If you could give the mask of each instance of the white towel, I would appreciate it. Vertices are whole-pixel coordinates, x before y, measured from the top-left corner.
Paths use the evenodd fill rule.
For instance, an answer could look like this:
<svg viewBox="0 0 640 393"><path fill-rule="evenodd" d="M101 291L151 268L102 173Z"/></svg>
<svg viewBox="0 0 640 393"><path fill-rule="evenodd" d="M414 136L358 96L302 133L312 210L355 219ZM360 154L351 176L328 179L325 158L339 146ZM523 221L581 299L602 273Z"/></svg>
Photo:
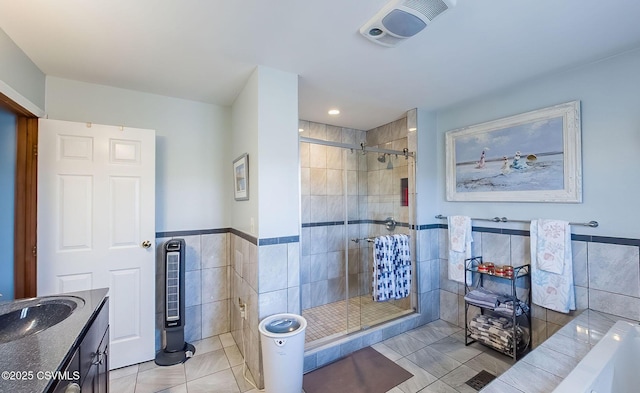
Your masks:
<svg viewBox="0 0 640 393"><path fill-rule="evenodd" d="M537 231L536 248L537 258L533 262L537 264L537 268L555 274L562 274L565 261L565 249L570 243L570 230L569 223L565 221L541 219L537 220Z"/></svg>
<svg viewBox="0 0 640 393"><path fill-rule="evenodd" d="M448 279L463 283L465 282L465 259L471 258L472 229L470 216L448 216L449 243L448 276ZM467 282L471 282L471 272L467 272Z"/></svg>
<svg viewBox="0 0 640 393"><path fill-rule="evenodd" d="M567 313L571 310L575 310L575 290L573 280L573 270L570 229L567 223L561 221L541 220L532 220L530 228L531 258L531 279L532 303L559 312ZM564 245L560 251L558 246L545 247L550 237L559 243ZM548 248L553 250L554 260L553 264L550 256L545 256ZM546 225L541 225L539 221L543 221ZM561 262L554 259L561 257ZM560 234L563 238L558 242ZM561 271L556 274L552 271ZM540 251L544 255L539 255ZM560 231L561 226L564 230Z"/></svg>

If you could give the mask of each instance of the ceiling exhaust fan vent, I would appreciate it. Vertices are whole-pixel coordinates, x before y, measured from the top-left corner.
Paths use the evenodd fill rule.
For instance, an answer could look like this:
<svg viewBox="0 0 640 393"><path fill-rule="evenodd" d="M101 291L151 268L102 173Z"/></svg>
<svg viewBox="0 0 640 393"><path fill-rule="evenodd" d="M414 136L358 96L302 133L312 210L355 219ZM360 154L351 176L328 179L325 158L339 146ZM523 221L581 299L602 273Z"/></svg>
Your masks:
<svg viewBox="0 0 640 393"><path fill-rule="evenodd" d="M393 0L384 7L372 18L360 28L360 33L370 40L384 46L391 47L395 46L400 42L416 34L425 28L435 18L456 5L456 0Z"/></svg>
<svg viewBox="0 0 640 393"><path fill-rule="evenodd" d="M402 5L406 7L410 8L420 13L430 20L432 20L443 12L449 9L449 7L444 1L440 0L430 0L426 1L422 0L405 0Z"/></svg>

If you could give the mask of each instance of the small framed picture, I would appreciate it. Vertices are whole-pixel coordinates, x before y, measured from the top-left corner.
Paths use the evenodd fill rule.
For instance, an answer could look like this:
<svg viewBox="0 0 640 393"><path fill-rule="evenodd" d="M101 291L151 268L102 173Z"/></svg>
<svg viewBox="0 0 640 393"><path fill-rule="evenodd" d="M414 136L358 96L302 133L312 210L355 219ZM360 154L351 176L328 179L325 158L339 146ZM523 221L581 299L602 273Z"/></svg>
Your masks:
<svg viewBox="0 0 640 393"><path fill-rule="evenodd" d="M245 153L233 161L234 183L234 196L235 200L240 201L245 200L249 200L249 170L248 155L249 154Z"/></svg>

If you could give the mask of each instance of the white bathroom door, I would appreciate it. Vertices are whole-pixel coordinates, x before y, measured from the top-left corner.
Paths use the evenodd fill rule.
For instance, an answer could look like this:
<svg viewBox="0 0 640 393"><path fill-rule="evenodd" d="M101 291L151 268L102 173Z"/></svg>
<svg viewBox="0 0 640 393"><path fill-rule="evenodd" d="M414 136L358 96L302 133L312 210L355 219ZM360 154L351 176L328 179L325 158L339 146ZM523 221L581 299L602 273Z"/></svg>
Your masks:
<svg viewBox="0 0 640 393"><path fill-rule="evenodd" d="M110 309L110 368L116 368L153 359L155 353L155 131L151 130L39 119L38 166L37 270L38 296L109 287Z"/></svg>

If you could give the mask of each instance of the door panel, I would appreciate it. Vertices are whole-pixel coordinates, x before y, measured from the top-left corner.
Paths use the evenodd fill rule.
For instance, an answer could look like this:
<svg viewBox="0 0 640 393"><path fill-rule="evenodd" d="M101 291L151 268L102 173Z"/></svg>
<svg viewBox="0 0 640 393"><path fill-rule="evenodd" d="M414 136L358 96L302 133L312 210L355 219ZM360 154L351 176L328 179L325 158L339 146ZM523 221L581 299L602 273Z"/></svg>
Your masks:
<svg viewBox="0 0 640 393"><path fill-rule="evenodd" d="M141 146L139 141L132 141L113 139L110 142L110 157L111 163L118 164L139 165L141 164L140 160L141 154L140 155Z"/></svg>
<svg viewBox="0 0 640 393"><path fill-rule="evenodd" d="M110 177L110 198L109 202L110 218L110 247L138 247L141 242L140 235L140 221L141 217L140 206L140 185L141 179L136 177Z"/></svg>
<svg viewBox="0 0 640 393"><path fill-rule="evenodd" d="M58 276L58 291L55 293L67 293L72 292L89 290L93 288L92 281L92 273L82 273L78 274L63 275Z"/></svg>
<svg viewBox="0 0 640 393"><path fill-rule="evenodd" d="M140 245L145 241L153 242L155 235L155 131L40 119L38 199L38 295L106 287L110 289L111 367L116 368L153 359L155 352L155 247L145 248Z"/></svg>
<svg viewBox="0 0 640 393"><path fill-rule="evenodd" d="M58 192L60 203L58 214L61 216L56 220L60 226L57 232L59 238L58 252L70 251L90 250L92 246L93 223L92 222L93 217L92 213L93 207L93 176L64 175L60 175L58 184L59 184Z"/></svg>
<svg viewBox="0 0 640 393"><path fill-rule="evenodd" d="M111 340L113 344L139 338L141 334L140 329L139 316L141 305L141 301L139 292L131 289L139 288L141 279L139 269L125 269L125 270L110 271L110 288L113 293L110 297L110 302L113 307L118 309L118 312L113 314L110 324L111 332Z"/></svg>
<svg viewBox="0 0 640 393"><path fill-rule="evenodd" d="M89 137L85 137L68 135L58 135L57 148L58 146L58 156L60 161L71 160L81 160L91 162L93 159L93 138Z"/></svg>

